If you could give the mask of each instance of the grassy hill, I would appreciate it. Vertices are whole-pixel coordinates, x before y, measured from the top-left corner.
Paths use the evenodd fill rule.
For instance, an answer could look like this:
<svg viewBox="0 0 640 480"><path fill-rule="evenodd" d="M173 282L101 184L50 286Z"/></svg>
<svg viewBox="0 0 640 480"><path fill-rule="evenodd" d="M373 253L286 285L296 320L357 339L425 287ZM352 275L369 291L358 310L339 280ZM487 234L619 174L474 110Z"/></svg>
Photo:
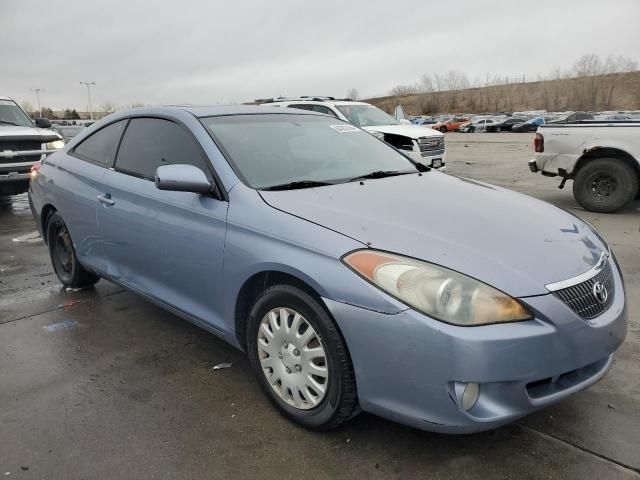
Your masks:
<svg viewBox="0 0 640 480"><path fill-rule="evenodd" d="M618 73L588 77L560 79L472 88L456 91L428 92L399 96L390 96L368 99L367 101L391 113L398 104L402 104L406 112L413 115L462 112L473 113L487 113L505 111L547 110L552 111L578 110L584 111L621 110L640 110L640 71Z"/></svg>

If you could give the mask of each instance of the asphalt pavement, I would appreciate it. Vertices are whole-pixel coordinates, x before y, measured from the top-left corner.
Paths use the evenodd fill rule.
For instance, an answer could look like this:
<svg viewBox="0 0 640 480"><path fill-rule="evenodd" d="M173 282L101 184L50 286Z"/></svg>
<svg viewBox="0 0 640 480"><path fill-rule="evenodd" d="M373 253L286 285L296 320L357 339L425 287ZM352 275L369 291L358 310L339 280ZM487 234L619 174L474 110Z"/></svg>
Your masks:
<svg viewBox="0 0 640 480"><path fill-rule="evenodd" d="M51 268L47 250L36 233L25 195L0 200L0 477L26 479L209 479L248 478L273 479L396 478L516 479L535 478L640 478L640 201L616 214L599 214L583 211L572 198L570 181L564 191L556 188L560 181L529 173L526 161L532 158L532 134L447 134L448 172L517 190L565 208L595 225L616 253L625 277L630 315L629 333L608 375L595 386L509 426L477 435L449 436L415 430L363 413L335 432L321 433L307 431L288 422L273 409L253 378L246 357L217 338L104 280L93 289L75 292L62 290ZM447 199L431 199L423 208L435 208ZM227 362L232 366L217 370L212 367Z"/></svg>

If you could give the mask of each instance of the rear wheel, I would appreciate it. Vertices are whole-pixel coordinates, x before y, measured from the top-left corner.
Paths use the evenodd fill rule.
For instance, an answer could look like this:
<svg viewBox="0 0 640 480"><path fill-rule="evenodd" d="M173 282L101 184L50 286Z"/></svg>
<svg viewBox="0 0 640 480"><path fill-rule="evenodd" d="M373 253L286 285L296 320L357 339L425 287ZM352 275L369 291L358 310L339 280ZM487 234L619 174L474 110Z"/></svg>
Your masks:
<svg viewBox="0 0 640 480"><path fill-rule="evenodd" d="M51 259L54 270L59 280L65 287L80 288L91 286L98 282L100 277L84 269L78 260L76 254L69 232L62 218L58 213L54 213L48 219L46 232L48 245Z"/></svg>
<svg viewBox="0 0 640 480"><path fill-rule="evenodd" d="M304 291L289 285L275 285L260 295L253 307L248 322L248 352L251 364L265 393L280 411L291 420L308 428L325 430L335 428L357 412L357 398L354 372L343 340L332 320L316 299Z"/></svg>
<svg viewBox="0 0 640 480"><path fill-rule="evenodd" d="M578 170L574 180L573 193L578 203L587 210L605 213L613 212L623 207L637 196L639 187L638 173L629 165L622 160L614 158L599 158L590 161Z"/></svg>
<svg viewBox="0 0 640 480"><path fill-rule="evenodd" d="M443 126L442 125L439 129L441 133L446 133L447 131L447 127Z"/></svg>

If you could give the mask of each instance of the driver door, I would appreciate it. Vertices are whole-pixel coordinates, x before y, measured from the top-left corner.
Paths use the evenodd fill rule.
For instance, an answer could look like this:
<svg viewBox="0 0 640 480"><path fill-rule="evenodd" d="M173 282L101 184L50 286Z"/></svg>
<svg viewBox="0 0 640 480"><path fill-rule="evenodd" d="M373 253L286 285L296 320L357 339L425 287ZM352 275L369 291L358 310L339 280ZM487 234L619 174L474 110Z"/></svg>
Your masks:
<svg viewBox="0 0 640 480"><path fill-rule="evenodd" d="M200 146L186 128L169 120L153 118L134 118L130 122L124 134L113 171L109 170L103 178L104 197L109 199L98 207L98 221L104 243L107 272L112 278L125 285L214 326L222 325L223 270L222 265L228 203L209 196L188 192L163 191L156 188L154 181L156 167L169 164L191 164L203 170L208 177L212 178L210 164Z"/></svg>

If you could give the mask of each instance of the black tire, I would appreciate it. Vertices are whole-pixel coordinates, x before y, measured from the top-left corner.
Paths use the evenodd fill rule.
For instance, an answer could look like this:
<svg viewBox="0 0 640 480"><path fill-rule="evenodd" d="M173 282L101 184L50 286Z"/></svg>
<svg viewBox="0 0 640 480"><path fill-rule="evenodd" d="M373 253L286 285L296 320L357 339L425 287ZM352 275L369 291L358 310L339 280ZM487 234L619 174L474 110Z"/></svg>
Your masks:
<svg viewBox="0 0 640 480"><path fill-rule="evenodd" d="M599 158L590 161L579 169L574 179L573 192L578 203L587 210L596 212L607 213L619 210L635 198L639 190L639 181L637 172L629 165L620 159L612 158Z"/></svg>
<svg viewBox="0 0 640 480"><path fill-rule="evenodd" d="M295 287L283 284L270 287L259 296L252 308L247 324L247 349L251 365L263 390L272 402L287 418L307 428L319 430L328 430L336 428L358 412L357 392L354 372L345 343L333 321L317 300L307 293ZM286 307L301 314L317 333L327 356L328 384L324 397L317 405L310 409L303 410L289 404L278 395L271 386L261 365L258 350L258 331L263 318L271 309Z"/></svg>
<svg viewBox="0 0 640 480"><path fill-rule="evenodd" d="M65 287L78 288L82 288L91 286L98 282L100 277L84 269L77 258L74 246L67 228L61 216L57 213L53 213L48 219L46 228L47 242L49 249L50 256L54 270L59 280Z"/></svg>
<svg viewBox="0 0 640 480"><path fill-rule="evenodd" d="M441 133L447 133L447 131L448 131L446 126L441 126L439 129Z"/></svg>

